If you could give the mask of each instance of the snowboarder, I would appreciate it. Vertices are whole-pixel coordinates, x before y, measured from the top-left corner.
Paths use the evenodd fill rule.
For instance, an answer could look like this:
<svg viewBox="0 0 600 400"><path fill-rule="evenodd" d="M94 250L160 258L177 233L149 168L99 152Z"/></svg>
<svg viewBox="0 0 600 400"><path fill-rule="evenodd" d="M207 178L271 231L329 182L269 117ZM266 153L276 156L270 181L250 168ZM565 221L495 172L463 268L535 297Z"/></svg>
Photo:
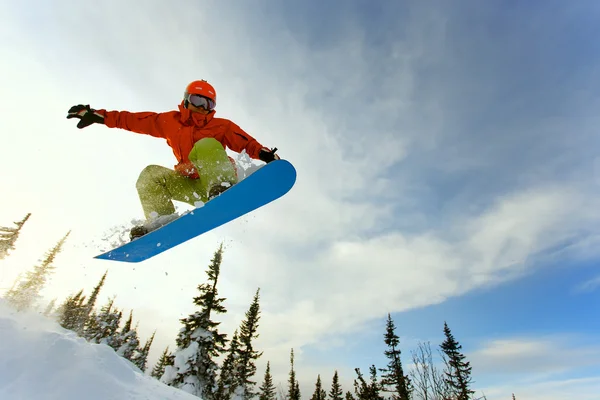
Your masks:
<svg viewBox="0 0 600 400"><path fill-rule="evenodd" d="M226 154L226 147L238 153L245 150L250 157L268 163L279 158L274 149L265 148L255 139L230 120L214 117L217 97L214 87L205 80L192 81L186 88L183 99L178 107L179 111L160 112L147 112L109 111L103 109L93 109L88 105L75 105L69 109L67 119L74 118L81 119L76 126L81 129L95 123L102 124L110 128L117 128L165 139L171 148L178 162L172 169L157 165L150 165L141 171L136 186L146 220L143 225L132 227L130 234L131 240L140 237L174 219L176 215L173 200L180 201L193 205L210 200L238 182L238 178L234 160Z"/></svg>

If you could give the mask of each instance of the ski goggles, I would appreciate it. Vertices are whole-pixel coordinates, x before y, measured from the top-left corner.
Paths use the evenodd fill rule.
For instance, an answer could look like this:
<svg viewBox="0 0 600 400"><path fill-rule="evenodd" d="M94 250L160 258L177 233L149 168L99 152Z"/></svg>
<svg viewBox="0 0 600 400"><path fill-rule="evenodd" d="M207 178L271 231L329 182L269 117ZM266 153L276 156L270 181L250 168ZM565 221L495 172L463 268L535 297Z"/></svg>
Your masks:
<svg viewBox="0 0 600 400"><path fill-rule="evenodd" d="M186 94L185 100L186 100L191 104L196 107L201 107L209 111L214 109L216 105L215 101L206 97L200 95L194 94Z"/></svg>

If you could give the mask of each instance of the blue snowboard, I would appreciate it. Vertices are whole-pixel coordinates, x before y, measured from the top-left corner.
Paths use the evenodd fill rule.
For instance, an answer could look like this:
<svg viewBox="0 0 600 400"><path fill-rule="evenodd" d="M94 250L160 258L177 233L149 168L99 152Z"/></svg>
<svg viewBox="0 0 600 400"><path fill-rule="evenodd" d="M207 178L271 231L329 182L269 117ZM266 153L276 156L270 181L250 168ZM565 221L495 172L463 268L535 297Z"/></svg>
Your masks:
<svg viewBox="0 0 600 400"><path fill-rule="evenodd" d="M287 193L295 185L296 171L292 164L285 160L277 160L265 165L203 206L195 209L173 221L135 240L95 257L99 259L127 262L141 262L237 218L273 201Z"/></svg>

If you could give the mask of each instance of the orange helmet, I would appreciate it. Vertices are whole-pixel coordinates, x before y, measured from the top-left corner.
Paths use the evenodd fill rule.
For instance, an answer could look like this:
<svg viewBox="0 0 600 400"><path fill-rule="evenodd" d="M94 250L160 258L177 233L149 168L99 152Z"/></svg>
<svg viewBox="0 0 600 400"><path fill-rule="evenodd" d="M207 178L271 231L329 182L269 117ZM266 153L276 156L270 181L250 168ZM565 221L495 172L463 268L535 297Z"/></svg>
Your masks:
<svg viewBox="0 0 600 400"><path fill-rule="evenodd" d="M217 97L214 87L205 80L198 80L194 81L187 85L185 93L186 98L189 95L194 94L206 97L212 100L216 103Z"/></svg>

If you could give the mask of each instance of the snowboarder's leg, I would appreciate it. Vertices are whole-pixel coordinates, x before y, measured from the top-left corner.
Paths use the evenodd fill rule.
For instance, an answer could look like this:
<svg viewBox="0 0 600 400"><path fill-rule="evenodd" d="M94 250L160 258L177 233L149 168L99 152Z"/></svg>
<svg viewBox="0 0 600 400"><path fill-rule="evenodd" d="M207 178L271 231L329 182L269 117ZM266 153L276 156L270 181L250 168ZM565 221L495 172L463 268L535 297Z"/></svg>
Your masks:
<svg viewBox="0 0 600 400"><path fill-rule="evenodd" d="M203 193L209 199L217 195L238 182L236 169L229 158L222 144L213 138L205 138L196 142L189 155L189 159L196 167L198 171L203 189Z"/></svg>
<svg viewBox="0 0 600 400"><path fill-rule="evenodd" d="M216 139L206 138L197 142L190 153L189 158L199 171L200 179L193 179L183 176L171 169L156 165L150 165L141 172L136 185L147 223L142 226L133 228L130 234L132 240L143 235L165 223L169 222L168 218L158 218L173 215L176 211L172 200L184 202L191 205L201 202L205 203L231 186L237 183L237 172L223 147Z"/></svg>
<svg viewBox="0 0 600 400"><path fill-rule="evenodd" d="M199 179L192 179L182 176L175 171L158 165L150 165L142 170L136 184L138 193L146 219L149 220L154 216L163 216L173 214L175 210L172 200L180 201L193 205L199 201L206 202L205 190Z"/></svg>

